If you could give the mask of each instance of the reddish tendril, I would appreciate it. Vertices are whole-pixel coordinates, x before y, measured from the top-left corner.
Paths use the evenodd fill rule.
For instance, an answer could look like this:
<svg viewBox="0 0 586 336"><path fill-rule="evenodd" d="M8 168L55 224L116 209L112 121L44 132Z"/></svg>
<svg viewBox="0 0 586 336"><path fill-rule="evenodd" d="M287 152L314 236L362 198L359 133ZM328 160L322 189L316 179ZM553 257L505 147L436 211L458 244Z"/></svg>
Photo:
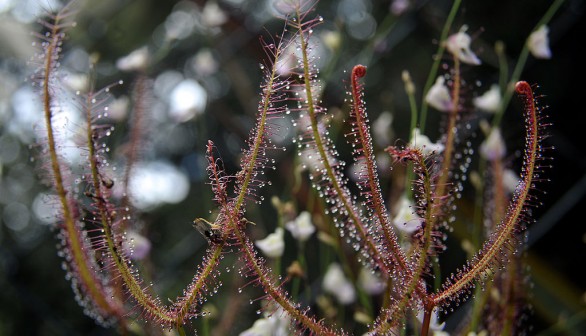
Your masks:
<svg viewBox="0 0 586 336"><path fill-rule="evenodd" d="M366 66L362 65L359 64L359 65L354 66L352 72L352 80L355 81L356 79L364 77L366 74L366 70L367 70Z"/></svg>
<svg viewBox="0 0 586 336"><path fill-rule="evenodd" d="M515 86L515 91L518 93L516 94L525 95L532 95L532 90L530 85L525 81L518 81Z"/></svg>

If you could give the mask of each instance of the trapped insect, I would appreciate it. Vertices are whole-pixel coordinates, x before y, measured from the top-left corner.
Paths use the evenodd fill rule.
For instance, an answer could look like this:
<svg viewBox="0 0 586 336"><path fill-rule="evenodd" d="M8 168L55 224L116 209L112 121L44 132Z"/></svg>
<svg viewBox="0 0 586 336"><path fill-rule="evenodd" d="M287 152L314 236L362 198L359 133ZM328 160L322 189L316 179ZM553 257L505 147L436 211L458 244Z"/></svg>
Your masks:
<svg viewBox="0 0 586 336"><path fill-rule="evenodd" d="M193 226L211 243L215 244L219 244L223 242L222 232L220 226L212 223L202 218L196 218L193 222Z"/></svg>

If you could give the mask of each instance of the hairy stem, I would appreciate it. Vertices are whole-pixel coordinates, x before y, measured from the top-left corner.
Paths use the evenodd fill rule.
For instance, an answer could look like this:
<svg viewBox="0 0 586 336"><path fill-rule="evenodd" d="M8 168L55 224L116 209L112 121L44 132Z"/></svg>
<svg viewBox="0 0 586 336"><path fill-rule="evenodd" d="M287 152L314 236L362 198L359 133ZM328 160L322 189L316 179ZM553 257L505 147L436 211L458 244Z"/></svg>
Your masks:
<svg viewBox="0 0 586 336"><path fill-rule="evenodd" d="M370 196L372 200L372 206L375 215L382 228L387 243L401 268L405 271L404 254L398 243L397 237L393 230L384 202L380 188L371 137L367 119L361 86L358 81L366 75L366 68L362 65L357 65L352 69L351 82L353 105L353 116L356 120L356 129L362 157L366 166L367 174L367 182Z"/></svg>
<svg viewBox="0 0 586 336"><path fill-rule="evenodd" d="M381 252L368 231L360 216L356 211L348 191L338 177L333 167L329 157L327 147L319 130L317 116L316 107L312 91L312 87L310 67L310 63L308 55L308 42L305 36L305 31L301 23L298 23L295 27L298 31L299 39L299 43L301 48L303 72L303 80L304 90L307 98L306 105L311 124L312 133L312 137L315 142L315 146L321 158L328 181L333 189L333 191L338 198L354 227L357 229L358 235L365 245L378 268L388 276L392 274L390 267L385 260L381 258ZM298 22L301 21L301 14L298 8L297 13ZM394 258L401 259L400 254Z"/></svg>
<svg viewBox="0 0 586 336"><path fill-rule="evenodd" d="M61 204L63 220L68 243L71 250L72 258L71 263L73 263L78 274L83 287L87 290L86 294L90 296L92 301L97 307L102 317L106 318L110 315L119 317L122 315L108 301L104 295L105 291L92 266L88 265L88 257L80 240L80 234L73 211L70 207L67 190L64 185L64 179L55 139L55 132L52 121L53 113L52 108L54 97L53 97L51 80L53 80L55 65L60 54L58 49L62 38L60 14L56 14L53 24L47 24L51 29L50 34L51 38L45 51L44 74L42 85L42 97L49 152L51 164L51 168L54 180L54 186Z"/></svg>
<svg viewBox="0 0 586 336"><path fill-rule="evenodd" d="M539 124L535 102L530 85L526 82L518 82L516 85L516 92L523 97L525 106L524 111L526 122L527 134L525 154L523 166L523 178L515 193L504 220L499 225L496 232L492 235L480 254L473 262L470 268L465 272L461 272L453 283L446 286L444 290L432 296L432 302L436 305L443 303L449 299L455 297L469 286L474 279L477 279L496 262L497 257L506 246L507 242L512 236L517 225L522 219L529 197L529 192L533 188L534 178L534 173L536 169L537 159L540 154L540 145Z"/></svg>

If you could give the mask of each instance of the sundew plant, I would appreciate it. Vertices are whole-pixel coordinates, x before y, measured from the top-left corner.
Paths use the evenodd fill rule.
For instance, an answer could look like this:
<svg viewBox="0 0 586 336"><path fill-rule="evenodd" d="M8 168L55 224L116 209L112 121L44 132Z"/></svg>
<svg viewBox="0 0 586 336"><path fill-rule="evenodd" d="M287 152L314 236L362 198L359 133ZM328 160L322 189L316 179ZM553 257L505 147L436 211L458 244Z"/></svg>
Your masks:
<svg viewBox="0 0 586 336"><path fill-rule="evenodd" d="M413 57L426 61L413 70L394 63L395 72L387 72L380 60L394 51L393 32L400 31L401 18L432 4L393 0L378 26L370 2L344 1L335 4L306 0L287 0L253 4L241 1L178 2L158 27L134 16L135 23L103 18L116 13L117 4L78 1L48 4L33 35L35 54L28 63L27 85L35 115L29 131L31 163L46 188L35 201L37 212L55 236L63 276L46 280L47 286L68 281L80 311L109 332L123 334L279 335L300 334L323 335L511 335L532 333L531 279L525 256L528 235L548 184L554 149L549 142L549 113L557 113L555 106L548 108L537 83L526 82L521 74L527 61L546 62L552 55L549 44L549 24L564 1L554 0L519 41L518 55L510 55L503 41L482 41L484 30L467 21L462 1L453 1L441 15L429 48L412 48ZM141 23L154 31L151 38L124 49L128 52L109 59L106 31L116 30L118 47L132 41L124 36L125 25ZM252 34L233 29L238 25L251 27ZM88 44L83 34L94 36Z"/></svg>

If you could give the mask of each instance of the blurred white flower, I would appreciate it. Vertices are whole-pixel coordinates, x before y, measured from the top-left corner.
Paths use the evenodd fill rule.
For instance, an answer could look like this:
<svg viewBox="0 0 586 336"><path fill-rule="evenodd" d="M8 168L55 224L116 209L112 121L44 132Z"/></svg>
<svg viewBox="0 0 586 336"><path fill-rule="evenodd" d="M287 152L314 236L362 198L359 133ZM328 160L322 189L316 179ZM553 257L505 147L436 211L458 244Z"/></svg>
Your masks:
<svg viewBox="0 0 586 336"><path fill-rule="evenodd" d="M399 230L408 234L412 234L420 228L422 220L415 212L414 206L413 202L406 198L407 197L402 197L399 201L398 207L398 211L393 219L393 223Z"/></svg>
<svg viewBox="0 0 586 336"><path fill-rule="evenodd" d="M256 246L268 257L273 258L277 258L282 256L285 247L284 238L284 232L283 228L279 227L275 231L275 232L270 234L265 238L261 240L256 241Z"/></svg>
<svg viewBox="0 0 586 336"><path fill-rule="evenodd" d="M338 263L332 263L328 268L323 280L322 284L323 290L332 295L336 298L338 302L344 305L350 304L355 301L356 293L353 284L348 280L346 278L341 267Z"/></svg>
<svg viewBox="0 0 586 336"><path fill-rule="evenodd" d="M503 184L507 192L512 193L515 191L521 180L518 174L512 170L510 169L506 169L504 170L503 179Z"/></svg>
<svg viewBox="0 0 586 336"><path fill-rule="evenodd" d="M391 166L392 164L391 156L387 154L389 153L383 152L376 154L376 160L378 173L382 175L383 176L388 176L393 168Z"/></svg>
<svg viewBox="0 0 586 336"><path fill-rule="evenodd" d="M389 145L391 141L391 137L393 133L392 127L393 117L392 113L389 112L384 110L374 122L372 126L372 130L374 135L374 140L382 147Z"/></svg>
<svg viewBox="0 0 586 336"><path fill-rule="evenodd" d="M363 267L359 273L358 282L359 286L367 293L373 295L377 295L381 293L385 290L386 285L384 281L379 277L370 269Z"/></svg>
<svg viewBox="0 0 586 336"><path fill-rule="evenodd" d="M492 161L503 158L506 153L506 147L499 128L494 127L491 131L488 137L481 143L480 148L480 153L482 157L490 161Z"/></svg>
<svg viewBox="0 0 586 336"><path fill-rule="evenodd" d="M285 224L285 226L291 233L294 238L300 241L304 242L315 232L315 228L311 220L311 214L306 211L302 211L296 219Z"/></svg>
<svg viewBox="0 0 586 336"><path fill-rule="evenodd" d="M320 36L325 46L331 51L336 51L339 49L342 40L339 31L327 30L323 32L322 32Z"/></svg>
<svg viewBox="0 0 586 336"><path fill-rule="evenodd" d="M431 315L431 319L429 327L429 330L433 332L433 335L437 336L444 335L448 335L447 333L443 332L443 330L445 326L445 321L438 325L438 309L436 306L432 311ZM423 322L424 314L424 313L423 309L419 309L417 316L417 319L421 322Z"/></svg>
<svg viewBox="0 0 586 336"><path fill-rule="evenodd" d="M275 313L269 314L265 313L263 318L259 319L255 321L252 327L240 333L239 336L286 336L290 334L289 330L290 322L290 318L282 309L278 309Z"/></svg>
<svg viewBox="0 0 586 336"><path fill-rule="evenodd" d="M473 65L477 65L482 64L480 60L474 53L470 48L471 38L466 32L467 27L463 26L459 32L455 34L449 36L446 42L446 47L449 52L461 61L465 63Z"/></svg>
<svg viewBox="0 0 586 336"><path fill-rule="evenodd" d="M410 3L409 4L409 0L393 0L390 7L391 12L395 15L400 15L406 11L409 7Z"/></svg>
<svg viewBox="0 0 586 336"><path fill-rule="evenodd" d="M68 73L64 78L64 84L72 90L75 91L79 91L84 92L88 90L89 84L88 75L80 73Z"/></svg>
<svg viewBox="0 0 586 336"><path fill-rule="evenodd" d="M549 37L548 39L549 28L545 25L541 25L538 29L531 33L527 41L527 45L529 50L534 57L542 59L551 59L552 55L549 45Z"/></svg>
<svg viewBox="0 0 586 336"><path fill-rule="evenodd" d="M168 40L177 40L184 39L190 36L193 32L196 26L199 21L196 12L195 5L192 6L186 6L180 10L174 10L167 18L164 23L165 33L165 38Z"/></svg>
<svg viewBox="0 0 586 336"><path fill-rule="evenodd" d="M272 336L272 325L271 321L265 318L262 318L255 321L252 327L240 333L239 336Z"/></svg>
<svg viewBox="0 0 586 336"><path fill-rule="evenodd" d="M116 63L117 68L123 71L132 71L141 70L147 67L150 58L148 48L145 46L133 51L129 54L117 60Z"/></svg>
<svg viewBox="0 0 586 336"><path fill-rule="evenodd" d="M451 110L453 106L452 100L449 89L445 84L445 80L443 76L439 76L436 80L433 86L431 87L426 95L425 100L429 105L440 111L446 112Z"/></svg>
<svg viewBox="0 0 586 336"><path fill-rule="evenodd" d="M116 99L110 103L109 107L108 116L111 119L115 121L122 121L127 118L130 101L128 96L121 96Z"/></svg>
<svg viewBox="0 0 586 336"><path fill-rule="evenodd" d="M268 8L273 15L280 17L290 15L295 12L295 2L287 0L268 0L267 3Z"/></svg>
<svg viewBox="0 0 586 336"><path fill-rule="evenodd" d="M202 11L202 19L205 26L211 27L215 27L219 26L223 24L227 21L227 16L224 12L218 5L215 1L207 1Z"/></svg>
<svg viewBox="0 0 586 336"><path fill-rule="evenodd" d="M201 49L195 56L192 63L195 71L198 75L203 77L211 75L217 72L219 65L210 49Z"/></svg>
<svg viewBox="0 0 586 336"><path fill-rule="evenodd" d="M415 148L419 148L424 156L433 153L431 152L439 153L443 151L445 147L442 143L432 143L429 138L425 135L421 134L419 128L414 128L412 134L411 140L408 147Z"/></svg>
<svg viewBox="0 0 586 336"><path fill-rule="evenodd" d="M488 330L481 330L481 331L477 333L473 331L468 332L467 336L487 336L489 335L487 331Z"/></svg>
<svg viewBox="0 0 586 336"><path fill-rule="evenodd" d="M185 79L178 84L170 93L170 114L177 122L185 122L203 113L207 103L207 92L198 82L192 79Z"/></svg>
<svg viewBox="0 0 586 336"><path fill-rule="evenodd" d="M126 239L123 243L123 249L131 259L136 260L141 260L145 258L149 253L151 249L151 242L144 236L137 232L133 230L129 230L126 234Z"/></svg>
<svg viewBox="0 0 586 336"><path fill-rule="evenodd" d="M186 173L180 170L176 166L164 161L154 161L149 163L140 162L136 163L133 169L133 173L129 183L130 197L134 206L142 210L155 207L165 203L175 204L180 202L186 197L189 192L190 186L189 179ZM115 187L120 185L116 183Z"/></svg>
<svg viewBox="0 0 586 336"><path fill-rule="evenodd" d="M474 98L473 103L475 107L481 110L494 113L498 111L500 107L502 98L501 96L500 89L498 85L495 84L490 87L491 88L482 95L478 97Z"/></svg>

